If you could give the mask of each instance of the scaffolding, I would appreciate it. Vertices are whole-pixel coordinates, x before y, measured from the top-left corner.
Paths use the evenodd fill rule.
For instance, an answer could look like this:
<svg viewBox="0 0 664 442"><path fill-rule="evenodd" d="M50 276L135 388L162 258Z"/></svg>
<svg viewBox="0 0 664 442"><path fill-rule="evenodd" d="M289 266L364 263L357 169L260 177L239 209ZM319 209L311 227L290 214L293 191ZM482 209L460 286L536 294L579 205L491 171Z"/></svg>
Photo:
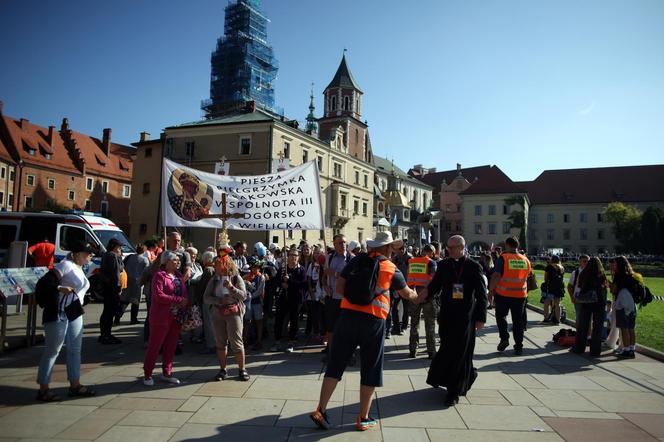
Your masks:
<svg viewBox="0 0 664 442"><path fill-rule="evenodd" d="M211 56L211 72L210 99L202 102L202 108L207 118L216 118L230 109L235 109L247 102L254 101L258 107L276 112L273 83L277 76L278 64L272 49L267 40L267 25L269 21L261 11L261 0L238 0L225 7L224 36L218 39L216 49Z"/></svg>

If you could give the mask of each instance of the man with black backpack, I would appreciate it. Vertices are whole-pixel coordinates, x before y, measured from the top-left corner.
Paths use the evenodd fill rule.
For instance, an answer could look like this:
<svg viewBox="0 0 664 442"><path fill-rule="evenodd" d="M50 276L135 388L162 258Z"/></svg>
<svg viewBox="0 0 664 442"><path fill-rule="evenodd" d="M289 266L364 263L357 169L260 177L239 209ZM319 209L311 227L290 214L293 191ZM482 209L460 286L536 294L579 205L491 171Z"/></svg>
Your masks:
<svg viewBox="0 0 664 442"><path fill-rule="evenodd" d="M327 352L332 345L333 333L340 311L340 304L344 293L337 291L337 280L343 270L352 257L351 253L347 249L347 238L342 234L338 234L333 237L334 252L329 255L325 272L327 278L325 304L325 318L327 346L322 352Z"/></svg>
<svg viewBox="0 0 664 442"><path fill-rule="evenodd" d="M389 259L394 247L399 248L402 243L401 239L394 241L390 232L379 232L374 240L367 240L368 254L360 254L351 260L341 273L337 279L336 292L344 294L340 306L340 313L334 331L335 341L331 347L325 376L321 389L319 404L310 417L320 428L327 429L331 426L326 411L327 405L346 368L346 364L358 345L360 349L360 369L361 375L360 398L360 413L356 422L356 430L361 431L376 427L377 421L368 415L375 387L382 387L382 376L385 324L390 308L390 289L394 290L404 299L412 301L417 300L417 294L407 286L404 276Z"/></svg>

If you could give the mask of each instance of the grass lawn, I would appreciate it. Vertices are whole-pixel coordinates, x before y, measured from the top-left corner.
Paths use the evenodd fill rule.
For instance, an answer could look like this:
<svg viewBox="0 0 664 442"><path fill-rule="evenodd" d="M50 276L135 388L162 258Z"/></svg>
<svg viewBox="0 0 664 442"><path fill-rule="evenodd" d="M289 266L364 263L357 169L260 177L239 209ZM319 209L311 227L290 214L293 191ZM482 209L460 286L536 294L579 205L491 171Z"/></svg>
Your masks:
<svg viewBox="0 0 664 442"><path fill-rule="evenodd" d="M659 301L655 300L645 307L638 310L637 315L637 323L636 334L638 343L664 352L664 301ZM654 295L664 296L664 278L658 277L647 277L643 279ZM568 318L574 320L575 318L575 310L567 293L562 302L566 309ZM543 306L540 302L541 294L539 289L529 292L528 302L539 307ZM535 271L540 285L543 280L543 271ZM566 284L570 274L566 274Z"/></svg>

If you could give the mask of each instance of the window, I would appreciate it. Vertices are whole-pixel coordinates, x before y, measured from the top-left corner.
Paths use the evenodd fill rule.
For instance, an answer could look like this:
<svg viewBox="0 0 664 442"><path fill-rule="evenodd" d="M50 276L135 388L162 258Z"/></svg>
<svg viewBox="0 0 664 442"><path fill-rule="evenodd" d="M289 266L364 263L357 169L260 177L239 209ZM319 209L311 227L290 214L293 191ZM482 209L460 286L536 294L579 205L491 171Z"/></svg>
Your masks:
<svg viewBox="0 0 664 442"><path fill-rule="evenodd" d="M68 200L72 201L75 200L75 191L71 189L69 189L68 192Z"/></svg>
<svg viewBox="0 0 664 442"><path fill-rule="evenodd" d="M0 204L4 204L4 192L0 191Z"/></svg>
<svg viewBox="0 0 664 442"><path fill-rule="evenodd" d="M32 148L27 148L27 151L29 155L34 156L36 155L36 149Z"/></svg>
<svg viewBox="0 0 664 442"><path fill-rule="evenodd" d="M34 186L35 184L35 176L33 175L27 175L26 180L26 184L29 186Z"/></svg>
<svg viewBox="0 0 664 442"><path fill-rule="evenodd" d="M32 208L33 206L33 200L32 196L25 196L24 204L25 208Z"/></svg>
<svg viewBox="0 0 664 442"><path fill-rule="evenodd" d="M303 150L302 158L302 162L305 163L309 162L308 161L308 152L307 150Z"/></svg>
<svg viewBox="0 0 664 442"><path fill-rule="evenodd" d="M599 223L603 223L604 221L604 217L603 213L597 213L597 222Z"/></svg>
<svg viewBox="0 0 664 442"><path fill-rule="evenodd" d="M355 171L355 184L359 185L360 175L359 176L359 171Z"/></svg>
<svg viewBox="0 0 664 442"><path fill-rule="evenodd" d="M336 177L341 178L342 176L342 165L338 163L334 163L334 171L333 176Z"/></svg>
<svg viewBox="0 0 664 442"><path fill-rule="evenodd" d="M109 182L107 181L102 181L102 193L108 193Z"/></svg>
<svg viewBox="0 0 664 442"><path fill-rule="evenodd" d="M293 239L293 230L288 230L287 233L287 238L289 239Z"/></svg>
<svg viewBox="0 0 664 442"><path fill-rule="evenodd" d="M482 206L480 205L475 205L474 210L475 216L481 216L482 214Z"/></svg>
<svg viewBox="0 0 664 442"><path fill-rule="evenodd" d="M587 229L580 229L580 240L588 240Z"/></svg>
<svg viewBox="0 0 664 442"><path fill-rule="evenodd" d="M538 230L532 229L530 230L531 238L534 240L539 240Z"/></svg>
<svg viewBox="0 0 664 442"><path fill-rule="evenodd" d="M284 158L290 158L290 143L288 142L284 142L283 146L283 150Z"/></svg>
<svg viewBox="0 0 664 442"><path fill-rule="evenodd" d="M571 219L571 218L570 214L564 214L563 217L563 222L565 223L569 223Z"/></svg>
<svg viewBox="0 0 664 442"><path fill-rule="evenodd" d="M84 210L86 211L88 211L92 210L92 206L90 198L85 200L85 205Z"/></svg>
<svg viewBox="0 0 664 442"><path fill-rule="evenodd" d="M0 179L5 179L6 177L6 169L4 166L0 168Z"/></svg>
<svg viewBox="0 0 664 442"><path fill-rule="evenodd" d="M14 196L11 192L8 196L8 206L13 207L14 203Z"/></svg>
<svg viewBox="0 0 664 442"><path fill-rule="evenodd" d="M44 153L44 155L45 159L50 160L52 160L52 154L48 153Z"/></svg>
<svg viewBox="0 0 664 442"><path fill-rule="evenodd" d="M350 110L350 100L348 96L345 96L344 99L344 110Z"/></svg>
<svg viewBox="0 0 664 442"><path fill-rule="evenodd" d="M496 234L496 224L494 223L489 223L488 226L488 233L494 235L492 234Z"/></svg>
<svg viewBox="0 0 664 442"><path fill-rule="evenodd" d="M571 238L571 233L570 229L564 229L563 232L563 240L570 240Z"/></svg>
<svg viewBox="0 0 664 442"><path fill-rule="evenodd" d="M330 108L332 111L336 110L337 106L337 101L336 96L331 96L330 104Z"/></svg>
<svg viewBox="0 0 664 442"><path fill-rule="evenodd" d="M139 234L141 235L145 235L147 232L147 224L140 224L139 229Z"/></svg>
<svg viewBox="0 0 664 442"><path fill-rule="evenodd" d="M408 210L404 210L403 213L403 218L404 220L408 220L409 218L409 212Z"/></svg>
<svg viewBox="0 0 664 442"><path fill-rule="evenodd" d="M186 158L190 159L194 157L195 155L195 142L193 141L188 141L186 142L185 143L185 154Z"/></svg>
<svg viewBox="0 0 664 442"><path fill-rule="evenodd" d="M536 213L531 215L531 220L533 224L537 224L538 222L538 213L537 215Z"/></svg>
<svg viewBox="0 0 664 442"><path fill-rule="evenodd" d="M50 178L48 179L47 180L47 185L48 189L54 189L55 187L55 179Z"/></svg>
<svg viewBox="0 0 664 442"><path fill-rule="evenodd" d="M319 238L320 240L324 240L325 238L325 232L324 230L320 230L319 233Z"/></svg>
<svg viewBox="0 0 664 442"><path fill-rule="evenodd" d="M319 172L322 172L323 164L323 160L322 156L317 156L317 165Z"/></svg>
<svg viewBox="0 0 664 442"><path fill-rule="evenodd" d="M109 215L108 206L108 202L106 201L102 201L101 204L101 216L104 217L108 217Z"/></svg>
<svg viewBox="0 0 664 442"><path fill-rule="evenodd" d="M550 224L554 223L555 219L554 214L550 213L548 214L547 215L547 223Z"/></svg>
<svg viewBox="0 0 664 442"><path fill-rule="evenodd" d="M475 223L474 226L474 233L477 234L482 234L482 224L480 223Z"/></svg>
<svg viewBox="0 0 664 442"><path fill-rule="evenodd" d="M149 147L145 149L144 153L144 157L147 158L152 157L152 155L153 151L151 147ZM146 225L146 229L147 231L147 227Z"/></svg>
<svg viewBox="0 0 664 442"><path fill-rule="evenodd" d="M239 150L239 154L242 155L248 155L250 154L251 146L251 138L249 137L241 137L240 139Z"/></svg>
<svg viewBox="0 0 664 442"><path fill-rule="evenodd" d="M306 240L307 238L307 232L306 230L302 230L301 232L301 236L302 240Z"/></svg>
<svg viewBox="0 0 664 442"><path fill-rule="evenodd" d="M359 214L359 202L358 200L354 200L353 203L353 214Z"/></svg>
<svg viewBox="0 0 664 442"><path fill-rule="evenodd" d="M368 186L368 175L365 174L363 177L364 183L364 187L367 188Z"/></svg>
<svg viewBox="0 0 664 442"><path fill-rule="evenodd" d="M94 183L93 178L88 177L87 179L86 177L86 190L88 191L92 191Z"/></svg>
<svg viewBox="0 0 664 442"><path fill-rule="evenodd" d="M494 205L489 205L489 215L496 215L496 206Z"/></svg>
<svg viewBox="0 0 664 442"><path fill-rule="evenodd" d="M150 183L144 183L143 186L143 193L146 194L150 193Z"/></svg>
<svg viewBox="0 0 664 442"><path fill-rule="evenodd" d="M502 225L502 233L505 234L509 234L510 232L511 227L511 223L507 222L504 222Z"/></svg>
<svg viewBox="0 0 664 442"><path fill-rule="evenodd" d="M11 182L15 181L15 170L13 169L11 169L9 174L9 178Z"/></svg>
<svg viewBox="0 0 664 442"><path fill-rule="evenodd" d="M347 207L347 198L346 194L341 194L340 197L340 205L341 209L346 209Z"/></svg>
<svg viewBox="0 0 664 442"><path fill-rule="evenodd" d="M547 229L546 234L546 239L549 240L554 240L554 230L552 229Z"/></svg>
<svg viewBox="0 0 664 442"><path fill-rule="evenodd" d="M364 202L362 204L362 213L365 217L366 216L368 215L368 203Z"/></svg>
<svg viewBox="0 0 664 442"><path fill-rule="evenodd" d="M580 222L583 223L587 223L588 220L587 213L580 213Z"/></svg>
<svg viewBox="0 0 664 442"><path fill-rule="evenodd" d="M605 234L603 229L599 229L597 232L597 239L600 240L604 240L605 238Z"/></svg>
<svg viewBox="0 0 664 442"><path fill-rule="evenodd" d="M123 197L128 198L130 197L131 193L131 185L129 185L125 184L124 186L123 184Z"/></svg>
<svg viewBox="0 0 664 442"><path fill-rule="evenodd" d="M503 205L503 215L509 215L511 212L511 207L507 205Z"/></svg>

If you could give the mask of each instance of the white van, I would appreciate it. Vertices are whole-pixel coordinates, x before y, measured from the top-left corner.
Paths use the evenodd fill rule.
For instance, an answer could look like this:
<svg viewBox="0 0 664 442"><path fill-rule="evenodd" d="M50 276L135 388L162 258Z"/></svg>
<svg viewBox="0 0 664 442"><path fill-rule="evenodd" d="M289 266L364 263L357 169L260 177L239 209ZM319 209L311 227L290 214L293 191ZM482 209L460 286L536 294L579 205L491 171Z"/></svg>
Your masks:
<svg viewBox="0 0 664 442"><path fill-rule="evenodd" d="M55 245L55 263L62 261L69 251L69 245L74 241L83 241L100 250L95 255L91 265L84 269L89 276L101 263L101 254L105 251L105 247L111 238L115 238L122 243L122 251L125 256L135 252L124 232L110 220L95 215L87 212L73 212L66 214L57 214L50 212L0 212L0 267L7 267L10 244L14 241L27 241L29 247L46 239Z"/></svg>

